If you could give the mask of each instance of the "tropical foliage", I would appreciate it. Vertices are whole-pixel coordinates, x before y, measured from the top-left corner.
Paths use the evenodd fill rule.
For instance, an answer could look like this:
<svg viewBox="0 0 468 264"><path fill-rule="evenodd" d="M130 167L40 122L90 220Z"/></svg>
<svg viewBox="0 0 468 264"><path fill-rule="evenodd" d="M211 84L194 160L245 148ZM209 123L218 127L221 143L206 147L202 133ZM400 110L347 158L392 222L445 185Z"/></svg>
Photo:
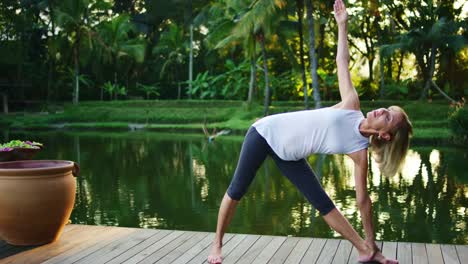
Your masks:
<svg viewBox="0 0 468 264"><path fill-rule="evenodd" d="M186 99L192 97L206 99L229 99L264 102L266 115L271 100L304 100L305 107L309 107L308 96L313 95L313 103L317 105L322 100L338 100L335 57L336 47L336 26L331 14L333 1L233 0L208 1L204 0L157 0L153 1L139 0L30 0L19 1L7 0L0 3L0 96L4 105L21 101L42 102L72 101L76 104L83 100L112 100L132 98ZM460 0L420 1L411 0L393 1L349 1L350 20L349 33L352 62L353 82L363 99L390 99L447 98L458 101L466 95L468 84L465 77L468 73L467 24L467 5Z"/></svg>

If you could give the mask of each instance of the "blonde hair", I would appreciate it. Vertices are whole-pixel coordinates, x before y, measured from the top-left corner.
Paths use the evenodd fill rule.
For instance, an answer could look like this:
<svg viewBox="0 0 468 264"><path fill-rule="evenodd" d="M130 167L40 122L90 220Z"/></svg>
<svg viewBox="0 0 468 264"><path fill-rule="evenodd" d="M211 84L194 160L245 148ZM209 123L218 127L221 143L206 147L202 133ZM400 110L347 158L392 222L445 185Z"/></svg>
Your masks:
<svg viewBox="0 0 468 264"><path fill-rule="evenodd" d="M410 138L413 132L413 127L407 115L403 109L397 106L392 106L388 109L401 113L403 118L390 132L392 138L388 141L375 136L370 136L370 142L372 149L372 155L376 161L382 174L386 176L393 176L399 171L405 159L409 146Z"/></svg>

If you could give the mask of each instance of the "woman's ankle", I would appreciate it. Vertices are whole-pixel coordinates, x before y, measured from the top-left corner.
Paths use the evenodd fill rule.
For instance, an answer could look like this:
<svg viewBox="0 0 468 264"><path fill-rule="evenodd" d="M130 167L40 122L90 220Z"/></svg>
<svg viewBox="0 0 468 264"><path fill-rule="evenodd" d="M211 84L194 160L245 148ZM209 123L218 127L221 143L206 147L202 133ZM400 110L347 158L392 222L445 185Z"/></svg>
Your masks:
<svg viewBox="0 0 468 264"><path fill-rule="evenodd" d="M221 248L222 246L222 241L218 240L214 240L212 244L214 247L218 247Z"/></svg>
<svg viewBox="0 0 468 264"><path fill-rule="evenodd" d="M359 255L363 255L367 256L371 255L376 251L371 247L364 241L359 245L361 246L355 248L358 250Z"/></svg>

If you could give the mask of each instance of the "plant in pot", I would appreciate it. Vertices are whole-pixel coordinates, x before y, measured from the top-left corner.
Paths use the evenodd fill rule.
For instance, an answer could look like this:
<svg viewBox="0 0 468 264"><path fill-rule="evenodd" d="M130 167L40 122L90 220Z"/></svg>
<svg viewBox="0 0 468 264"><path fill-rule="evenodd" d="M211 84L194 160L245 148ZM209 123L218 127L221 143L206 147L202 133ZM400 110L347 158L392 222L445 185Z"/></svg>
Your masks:
<svg viewBox="0 0 468 264"><path fill-rule="evenodd" d="M30 159L36 154L43 148L43 144L36 142L16 140L11 141L0 145L0 162L9 161L21 160L25 160Z"/></svg>
<svg viewBox="0 0 468 264"><path fill-rule="evenodd" d="M43 148L41 143L16 140L0 145L0 167L0 239L12 245L39 245L49 243L58 239L71 214L75 200L76 184L75 176L79 175L79 167L75 162L62 160L27 160Z"/></svg>

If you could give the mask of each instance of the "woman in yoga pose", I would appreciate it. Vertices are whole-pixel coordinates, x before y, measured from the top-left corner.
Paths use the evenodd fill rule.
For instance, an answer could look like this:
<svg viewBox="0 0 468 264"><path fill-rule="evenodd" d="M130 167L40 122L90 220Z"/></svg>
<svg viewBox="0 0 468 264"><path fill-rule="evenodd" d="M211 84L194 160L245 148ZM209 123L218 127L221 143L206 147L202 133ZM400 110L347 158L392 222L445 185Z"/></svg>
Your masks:
<svg viewBox="0 0 468 264"><path fill-rule="evenodd" d="M230 185L220 205L216 233L208 259L208 263L222 263L222 240L227 227L234 215L237 204L246 192L258 169L269 154L282 172L304 195L307 199L320 213L328 225L352 243L358 251L360 262L376 261L380 263L398 263L398 261L386 259L376 245L372 220L372 205L367 191L368 153L368 146L371 145L373 154L383 174L394 175L404 159L409 145L409 138L412 133L412 126L405 112L399 107L380 108L367 113L365 118L361 111L358 95L352 84L348 67L350 58L347 40L347 12L342 0L336 0L334 5L335 17L338 27L338 47L336 61L341 102L331 107L273 115L260 119L252 125L245 136L237 167ZM354 162L354 170L356 198L365 233L365 240L360 236L335 206L318 181L305 158L313 153L336 154L347 154Z"/></svg>

